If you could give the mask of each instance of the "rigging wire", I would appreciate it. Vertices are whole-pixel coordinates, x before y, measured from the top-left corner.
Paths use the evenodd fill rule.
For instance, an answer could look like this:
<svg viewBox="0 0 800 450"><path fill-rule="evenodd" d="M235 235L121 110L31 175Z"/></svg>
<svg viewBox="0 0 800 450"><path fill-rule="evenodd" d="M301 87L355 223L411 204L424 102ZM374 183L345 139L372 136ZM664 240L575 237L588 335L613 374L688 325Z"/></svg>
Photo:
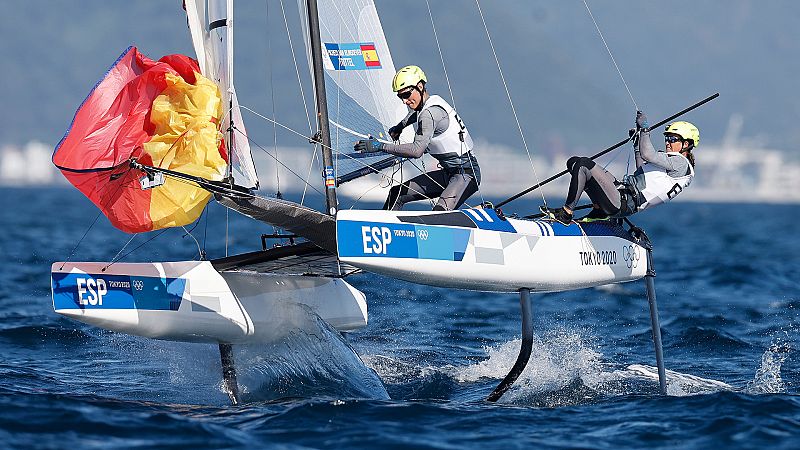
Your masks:
<svg viewBox="0 0 800 450"><path fill-rule="evenodd" d="M620 68L615 59L591 10L588 4L587 0L583 0L586 9L600 37L625 88L636 110L639 111L638 105L622 73ZM630 164L631 156L629 152L626 167L626 178L630 172ZM605 168L609 165L616 159L619 154L617 151L613 158L605 164ZM633 141L633 135L629 138Z"/></svg>
<svg viewBox="0 0 800 450"><path fill-rule="evenodd" d="M309 134L313 135L314 133L310 118L308 106L304 92L303 85L296 56L286 15L283 0L280 0L280 3L288 40L290 47L293 62L303 102L308 126L309 130ZM317 144L315 144L315 150L309 166L309 179L314 162L314 158L317 154ZM305 184L301 202L301 206L304 200L308 184ZM319 145L323 145L320 142Z"/></svg>
<svg viewBox="0 0 800 450"><path fill-rule="evenodd" d="M98 212L95 218L79 240L73 248L63 263L59 270L63 269L65 265L69 262L74 255L74 253L96 223L100 216L103 214L101 208Z"/></svg>
<svg viewBox="0 0 800 450"><path fill-rule="evenodd" d="M114 264L120 261L133 253L144 245L151 241L171 228L164 228L161 232L147 240L121 257L119 256L122 252L132 241L136 237L142 233L134 233L127 242L117 253L111 260L111 262L102 269L104 271ZM185 226L181 226L186 233L183 237L190 236L194 241L198 249L200 259L205 260L205 250L201 248L200 243L191 233L200 223L200 218L198 218L190 229L187 230ZM206 214L206 229L207 227L207 220L208 214ZM207 212L207 204L203 211ZM178 181L187 181L185 180L175 179Z"/></svg>
<svg viewBox="0 0 800 450"><path fill-rule="evenodd" d="M266 1L266 5L267 41L268 45L267 52L267 64L269 68L269 73L270 95L272 114L272 119L275 120L276 116L273 62L272 37L271 29L270 2ZM276 190L276 197L280 198L284 197L281 191L280 165L276 163L275 168ZM277 141L277 125L272 124L273 132L273 144L275 160L279 162L279 153ZM273 233L280 235L282 230L279 227L273 226Z"/></svg>
<svg viewBox="0 0 800 450"><path fill-rule="evenodd" d="M111 260L110 264L103 269L103 271L107 268L112 264L114 263L117 258L125 249L139 233L133 233L130 238L119 250L111 259Z"/></svg>
<svg viewBox="0 0 800 450"><path fill-rule="evenodd" d="M127 257L146 244L157 238L163 234L171 228L165 228L133 249L128 252L120 257L117 261L112 261L106 266L101 270L105 271L112 265Z"/></svg>
<svg viewBox="0 0 800 450"><path fill-rule="evenodd" d="M333 152L339 155L350 159L366 168L370 169L381 176L388 179L387 175L383 174L380 170L376 169L371 165L359 160L361 158L356 158L346 153L343 153L331 147L327 147L320 143L321 146L329 148ZM247 111L264 120L269 122L273 122L271 119L244 105L240 105L240 108ZM307 179L302 178L301 176L279 161L276 161L298 178L303 181L306 185L320 193L314 186L308 183ZM278 122L274 122L278 126L296 135L305 139L309 138L301 133L289 127ZM262 147L253 141L251 137L247 136L248 140L257 146L270 156L274 158L271 154Z"/></svg>
<svg viewBox="0 0 800 450"><path fill-rule="evenodd" d="M317 101L314 102L314 114L318 129L317 133L314 133L308 113L305 96L302 90L302 83L301 85L301 92L306 112L309 128L309 134L315 137L321 134L319 120L321 113L318 109ZM317 165L322 166L323 165L319 158L318 154L319 148L316 146L322 146L322 138L309 138L309 143L314 143L314 152L309 162L309 166L307 179L309 179L316 159ZM298 9L299 20L301 24L309 14L305 2L301 2L302 7ZM293 48L292 49L293 60L299 81L300 77L297 61ZM317 82L313 74L313 68L309 62L310 74L312 85ZM305 185L302 193L300 204L303 205L307 190L308 185ZM310 43L306 40L307 55L311 53ZM289 33L288 22L286 26L288 36ZM286 23L285 10L284 12L284 20ZM283 0L281 0L282 9L283 11ZM311 96L316 97L316 92ZM291 47L291 38L289 41ZM322 80L323 85L324 87L324 80ZM310 27L310 23L307 25Z"/></svg>
<svg viewBox="0 0 800 450"><path fill-rule="evenodd" d="M304 92L303 85L292 40L287 18L285 12L283 0L279 0L280 4L288 40L292 56L292 58L296 74L300 91L304 106L309 132L313 134L313 130L310 118L308 106Z"/></svg>
<svg viewBox="0 0 800 450"><path fill-rule="evenodd" d="M426 3L435 40L442 65L447 85L453 104L453 109L457 110L456 100L453 92L447 70L435 25L430 6L429 0L426 0ZM475 169L472 156L469 160L477 188L477 192L481 198L481 202L485 204L485 200L480 185L475 177ZM461 144L462 156L465 145L465 143L462 139ZM472 150L468 150L468 153Z"/></svg>
<svg viewBox="0 0 800 450"><path fill-rule="evenodd" d="M451 85L443 55L437 33L429 2L429 0L426 0L427 7L436 44L442 65L445 78L451 98L453 102L453 107L456 108L456 101Z"/></svg>
<svg viewBox="0 0 800 450"><path fill-rule="evenodd" d="M59 270L63 269L66 263L70 261L79 246L86 237L91 229L92 229L100 217L103 213L103 211L116 196L126 180L127 176L131 173L132 167L128 167L124 173L118 178L118 184L112 195L108 197L106 202L101 209L100 207L98 213L90 225L73 248L69 255L63 263Z"/></svg>
<svg viewBox="0 0 800 450"><path fill-rule="evenodd" d="M625 80L619 67L604 37L600 29L598 24L593 15L586 0L582 0L590 17L593 22L598 33L616 69L622 82L623 83L632 102L637 111L639 110L637 103L633 96L629 87Z"/></svg>
<svg viewBox="0 0 800 450"><path fill-rule="evenodd" d="M479 14L487 36L501 79L511 107L512 112L522 140L523 145L527 154L535 178L538 184L539 183L539 179L531 153L527 144L525 138L516 110L513 103L512 98L501 67L495 48L491 39L490 33L480 6L479 0L475 0ZM542 200L546 206L546 200L543 192L539 191L542 197Z"/></svg>
<svg viewBox="0 0 800 450"><path fill-rule="evenodd" d="M275 98L274 86L273 65L272 38L270 22L270 16L269 1L266 2L267 35L268 51L267 58L269 69L270 99L271 99L272 115L274 121L276 117ZM273 121L273 139L275 158L278 161L277 130L277 126ZM280 194L280 167L276 164L276 189L279 196Z"/></svg>
<svg viewBox="0 0 800 450"><path fill-rule="evenodd" d="M320 143L320 147L324 147L328 148L333 152L339 155L352 160L365 168L369 168L381 177L389 180L389 176L376 169L371 165L359 160L361 158L356 158L346 153L343 153L333 148ZM251 113L260 118L266 121L274 123L278 126L296 135L305 139L309 138L301 133L279 122L271 120L271 119L244 105L240 105L240 108ZM299 179L303 181L306 186L311 188L321 194L321 192L295 172L290 169L279 161L277 162L282 165ZM257 143L249 136L245 136L248 140L270 156L273 157L270 153ZM430 200L430 197L417 190L412 190L412 191L421 195ZM242 132L237 129L238 132L244 135Z"/></svg>
<svg viewBox="0 0 800 450"><path fill-rule="evenodd" d="M285 164L279 160L276 156L271 154L268 150L253 139L248 136L249 142L254 145L261 150L267 155L275 160L277 164L281 166L292 174L303 183L307 185L321 195L325 194L314 186L308 183L308 181L298 174ZM237 131L244 135L244 133L241 133L237 128ZM245 106L241 108L246 109Z"/></svg>

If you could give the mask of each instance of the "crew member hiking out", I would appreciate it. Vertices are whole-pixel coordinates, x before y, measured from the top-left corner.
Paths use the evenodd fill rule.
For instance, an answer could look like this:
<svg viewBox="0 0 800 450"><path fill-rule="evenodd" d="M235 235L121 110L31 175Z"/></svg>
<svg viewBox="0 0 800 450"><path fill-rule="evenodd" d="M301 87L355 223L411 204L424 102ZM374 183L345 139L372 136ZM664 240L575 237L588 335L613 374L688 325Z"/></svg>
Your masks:
<svg viewBox="0 0 800 450"><path fill-rule="evenodd" d="M418 66L405 66L397 72L392 83L393 90L409 109L408 115L399 123L388 130L395 143L383 143L371 138L358 141L354 147L358 152L374 152L381 151L407 158L421 158L426 151L438 161L438 169L417 176L410 180L391 188L383 209L400 210L408 202L440 197L432 210L453 210L460 206L477 191L480 183L480 170L473 152L473 141L466 127L452 106L438 95L429 95L425 87L427 80L423 71ZM416 132L413 142L404 144L397 143L404 128L413 124Z"/></svg>
<svg viewBox="0 0 800 450"><path fill-rule="evenodd" d="M571 157L567 162L567 168L571 175L570 185L565 204L562 208L541 207L542 212L554 220L566 225L570 224L573 219L573 212L581 195L585 190L592 202L593 209L582 221L604 220L610 217L625 217L671 200L689 186L694 176L694 157L692 151L699 143L699 131L693 124L683 121L674 122L667 125L664 132L665 146L663 151L656 151L651 141L645 114L638 110L636 118L636 130L632 130L637 170L632 175L626 176L623 182L618 182L614 176L587 157Z"/></svg>

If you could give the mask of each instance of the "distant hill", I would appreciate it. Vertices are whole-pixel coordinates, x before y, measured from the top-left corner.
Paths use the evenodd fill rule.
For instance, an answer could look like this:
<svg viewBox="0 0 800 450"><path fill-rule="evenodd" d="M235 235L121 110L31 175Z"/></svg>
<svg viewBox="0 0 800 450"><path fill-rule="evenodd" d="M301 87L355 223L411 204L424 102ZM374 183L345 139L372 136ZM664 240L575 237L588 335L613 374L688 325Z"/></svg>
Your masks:
<svg viewBox="0 0 800 450"><path fill-rule="evenodd" d="M800 116L800 104L794 95L800 66L800 32L796 31L800 10L793 1L730 0L723 2L678 0L666 3L613 0L589 3L639 107L648 112L654 121L719 90L721 98L686 118L699 124L704 142L720 142L731 113L744 116L744 136L760 136L771 146L794 151L800 132L794 121ZM4 77L0 90L0 143L22 144L33 139L55 144L64 133L76 108L115 58L131 44L155 58L168 53L192 53L180 0L139 2L96 0L73 1L5 0L7 13L0 17L0 71ZM525 133L535 152L594 151L618 141L632 122L635 109L581 1L495 0L480 3ZM457 107L476 137L521 149L520 137L475 5L473 0L430 1ZM250 1L237 3L237 85L244 103L271 116L269 77L274 80L276 118L301 132L308 129L278 1L265 2ZM431 90L449 97L425 1L377 0L377 4L397 65L418 64L428 72ZM307 96L311 90L295 3L284 1ZM249 127L255 139L271 143L272 127L254 121ZM295 136L280 135L284 145L302 145Z"/></svg>

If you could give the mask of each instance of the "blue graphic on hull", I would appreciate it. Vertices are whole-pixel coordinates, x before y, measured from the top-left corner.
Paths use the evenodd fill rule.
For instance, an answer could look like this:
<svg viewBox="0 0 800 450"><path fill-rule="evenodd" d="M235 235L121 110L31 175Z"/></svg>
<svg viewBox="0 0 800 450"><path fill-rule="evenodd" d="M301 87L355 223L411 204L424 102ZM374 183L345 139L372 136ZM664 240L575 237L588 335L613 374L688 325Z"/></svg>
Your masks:
<svg viewBox="0 0 800 450"><path fill-rule="evenodd" d="M343 221L337 221L337 231L338 249L340 257L380 257L424 259L454 261L462 261L471 233L469 229L407 224L352 221Z"/></svg>
<svg viewBox="0 0 800 450"><path fill-rule="evenodd" d="M72 273L51 273L54 310L71 309L126 309L178 311L186 286L186 280L179 278L165 278L119 275Z"/></svg>
<svg viewBox="0 0 800 450"><path fill-rule="evenodd" d="M475 208L463 209L462 212L466 215L475 223L478 228L486 230L502 231L504 232L515 233L516 230L507 220L501 219L493 209Z"/></svg>

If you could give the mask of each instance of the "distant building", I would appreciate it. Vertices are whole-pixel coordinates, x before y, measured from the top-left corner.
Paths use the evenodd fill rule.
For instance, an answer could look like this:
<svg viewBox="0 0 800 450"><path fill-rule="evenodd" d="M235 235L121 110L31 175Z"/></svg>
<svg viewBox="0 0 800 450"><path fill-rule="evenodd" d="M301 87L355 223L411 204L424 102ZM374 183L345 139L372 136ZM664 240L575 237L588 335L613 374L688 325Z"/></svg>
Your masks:
<svg viewBox="0 0 800 450"><path fill-rule="evenodd" d="M62 184L67 182L52 163L51 159L53 148L40 142L32 141L21 148L10 146L0 147L0 185L7 186L30 186Z"/></svg>

